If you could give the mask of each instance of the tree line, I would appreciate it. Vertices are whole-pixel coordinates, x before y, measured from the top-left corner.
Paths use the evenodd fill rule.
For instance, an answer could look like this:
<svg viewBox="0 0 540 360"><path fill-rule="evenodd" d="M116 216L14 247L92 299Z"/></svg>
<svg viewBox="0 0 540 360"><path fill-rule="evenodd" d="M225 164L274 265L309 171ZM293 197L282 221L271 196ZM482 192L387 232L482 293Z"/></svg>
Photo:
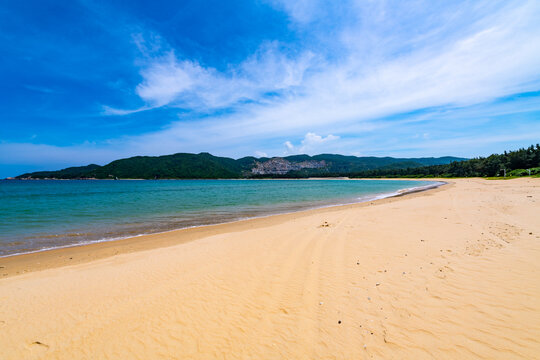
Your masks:
<svg viewBox="0 0 540 360"><path fill-rule="evenodd" d="M349 175L353 177L486 177L540 175L540 144L532 145L527 148L522 148L515 151L506 151L502 154L494 154L487 157L479 157L464 161L454 162L448 164L419 167L413 167L402 169L377 169L364 171L354 174Z"/></svg>

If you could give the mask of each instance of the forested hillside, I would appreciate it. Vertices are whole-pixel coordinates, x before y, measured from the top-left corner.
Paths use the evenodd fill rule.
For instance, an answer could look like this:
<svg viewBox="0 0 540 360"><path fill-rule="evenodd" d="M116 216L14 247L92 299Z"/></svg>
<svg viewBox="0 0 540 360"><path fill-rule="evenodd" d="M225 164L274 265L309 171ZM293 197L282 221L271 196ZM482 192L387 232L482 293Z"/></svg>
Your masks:
<svg viewBox="0 0 540 360"><path fill-rule="evenodd" d="M16 178L21 179L149 179L206 179L231 178L286 177L333 176L333 174L350 174L370 170L388 168L397 169L412 168L435 164L444 164L463 159L454 157L426 158L360 157L329 154L323 154L314 156L298 155L283 157L265 158L245 157L237 160L230 158L214 156L208 153L192 154L186 152L177 154L153 157L149 156L139 156L117 160L103 166L93 164L81 167L73 167L56 171L45 171L22 174Z"/></svg>
<svg viewBox="0 0 540 360"><path fill-rule="evenodd" d="M506 151L502 154L494 154L487 157L480 157L468 160L446 164L421 167L411 167L403 169L375 169L361 172L351 175L357 177L485 177L508 176L517 176L536 175L540 174L540 145L536 143L536 146L531 145L530 147L508 152Z"/></svg>

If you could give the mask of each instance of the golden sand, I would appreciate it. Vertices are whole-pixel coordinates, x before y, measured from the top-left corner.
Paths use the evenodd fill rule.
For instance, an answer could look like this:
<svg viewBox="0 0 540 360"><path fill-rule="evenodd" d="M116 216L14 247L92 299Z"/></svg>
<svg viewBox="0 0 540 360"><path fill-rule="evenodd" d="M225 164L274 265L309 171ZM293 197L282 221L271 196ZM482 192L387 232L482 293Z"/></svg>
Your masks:
<svg viewBox="0 0 540 360"><path fill-rule="evenodd" d="M0 359L336 359L452 359L475 358L498 359L540 359L540 179L520 179L505 181L455 180L440 189L364 204L316 210L185 231L178 231L121 241L0 259Z"/></svg>

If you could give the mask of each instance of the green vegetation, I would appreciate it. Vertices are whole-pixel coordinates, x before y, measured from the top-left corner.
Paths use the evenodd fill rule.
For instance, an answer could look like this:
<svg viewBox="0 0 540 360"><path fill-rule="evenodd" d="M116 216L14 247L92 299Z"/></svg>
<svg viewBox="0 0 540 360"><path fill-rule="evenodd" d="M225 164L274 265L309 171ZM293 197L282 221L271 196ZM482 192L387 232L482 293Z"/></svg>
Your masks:
<svg viewBox="0 0 540 360"><path fill-rule="evenodd" d="M412 159L384 157L361 157L326 154L317 155L312 157L307 155L296 155L283 158L286 162L292 164L306 162L320 163L324 161L324 166L317 168L305 168L283 174L254 175L251 170L259 163L266 163L270 158L245 157L237 160L224 157L217 157L207 153L193 154L183 153L157 157L139 156L114 161L104 166L94 165L79 167L74 167L56 171L46 171L23 174L16 178L23 179L42 179L46 178L61 179L83 179L87 178L106 179L210 179L225 178L267 178L276 177L303 178L313 176L346 176L363 171L378 169L407 169L436 164L445 164L464 159L452 157L432 158L416 158Z"/></svg>
<svg viewBox="0 0 540 360"><path fill-rule="evenodd" d="M540 175L540 144L535 146L531 145L530 147L508 152L501 154L495 154L488 157L481 157L463 161L455 162L448 164L420 167L401 169L378 169L352 174L355 177L403 177L418 178L441 177L482 177L493 178L504 177L506 170L506 177L535 176Z"/></svg>
<svg viewBox="0 0 540 360"><path fill-rule="evenodd" d="M90 173L95 170L101 168L99 165L94 164L90 164L90 165L78 167L70 167L62 170L56 171L43 171L26 174L21 175L16 178L24 178L31 177L37 179L47 178L66 179L71 179L82 178L86 177L88 173Z"/></svg>
<svg viewBox="0 0 540 360"><path fill-rule="evenodd" d="M505 176L509 178L525 176L540 177L540 145L538 145L513 151L468 160L454 157L432 158L394 158L360 157L329 154L323 154L314 156L302 155L287 156L282 159L284 164L311 163L324 165L317 168L307 166L297 170L291 170L285 173L279 172L256 175L250 170L260 163L266 163L270 158L245 157L237 160L224 157L217 157L207 153L194 154L184 153L156 157L140 156L114 161L104 166L93 164L81 167L72 167L57 171L46 171L24 174L16 177L38 179L48 178L63 179L82 179L86 178L107 179L206 179L229 178L295 178L318 177L343 177L392 178L475 177L498 178Z"/></svg>
<svg viewBox="0 0 540 360"><path fill-rule="evenodd" d="M240 166L232 159L213 156L207 153L195 154L180 153L178 154L157 157L141 156L118 160L112 162L89 173L87 177L91 177L100 179L113 178L160 179L164 178L183 179L197 178L202 179L225 178L239 178Z"/></svg>

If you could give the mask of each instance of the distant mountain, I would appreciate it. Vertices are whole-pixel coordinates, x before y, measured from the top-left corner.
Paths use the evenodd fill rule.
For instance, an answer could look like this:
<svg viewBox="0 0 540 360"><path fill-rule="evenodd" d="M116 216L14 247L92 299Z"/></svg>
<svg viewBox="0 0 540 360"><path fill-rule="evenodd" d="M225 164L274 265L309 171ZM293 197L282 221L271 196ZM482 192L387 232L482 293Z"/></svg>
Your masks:
<svg viewBox="0 0 540 360"><path fill-rule="evenodd" d="M214 156L208 153L193 154L187 153L176 154L155 157L145 156L139 156L117 160L103 166L93 164L80 167L72 167L55 171L45 171L22 174L16 179L90 179L198 179L281 177L337 176L377 169L398 169L413 168L431 165L447 164L467 159L454 157L426 158L361 157L330 154L322 154L314 156L298 155L283 157L265 158L245 157L237 160L230 158Z"/></svg>

